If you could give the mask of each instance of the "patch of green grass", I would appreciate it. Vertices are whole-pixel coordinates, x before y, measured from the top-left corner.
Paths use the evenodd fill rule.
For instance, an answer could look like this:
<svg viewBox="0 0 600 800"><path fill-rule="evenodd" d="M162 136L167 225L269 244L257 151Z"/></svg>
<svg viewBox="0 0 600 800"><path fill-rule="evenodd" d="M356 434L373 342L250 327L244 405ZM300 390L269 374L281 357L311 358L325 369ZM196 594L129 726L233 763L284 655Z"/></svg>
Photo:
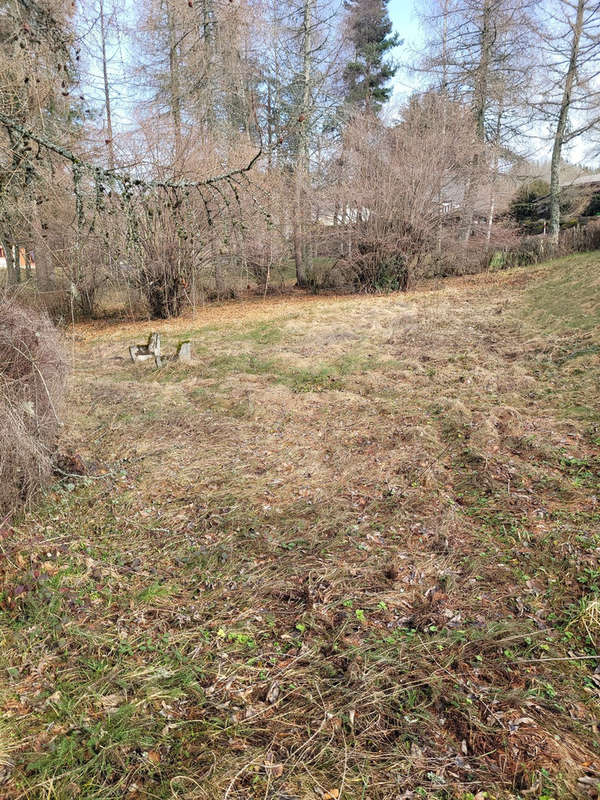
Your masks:
<svg viewBox="0 0 600 800"><path fill-rule="evenodd" d="M285 384L295 392L324 391L330 389L344 389L344 378L382 368L377 358L356 354L347 354L311 369L292 368L282 359L273 358L267 359L245 353L243 354L225 354L211 360L208 365L211 376L218 377L241 373L268 376L273 382Z"/></svg>
<svg viewBox="0 0 600 800"><path fill-rule="evenodd" d="M331 367L324 367L318 371L306 370L299 370L289 371L286 375L281 377L281 382L290 387L293 391L298 393L315 391L317 392L344 388L339 378Z"/></svg>
<svg viewBox="0 0 600 800"><path fill-rule="evenodd" d="M211 375L216 377L242 373L260 375L270 375L277 376L282 368L281 364L275 359L268 359L260 358L252 354L242 353L244 354L222 354L210 360L207 365Z"/></svg>
<svg viewBox="0 0 600 800"><path fill-rule="evenodd" d="M283 332L280 326L276 323L263 322L248 330L232 334L230 338L234 340L248 341L253 342L259 345L268 345L280 343L283 337Z"/></svg>
<svg viewBox="0 0 600 800"><path fill-rule="evenodd" d="M138 601L143 604L152 604L154 601L168 598L174 594L176 590L170 585L157 582L153 582L141 591L138 596Z"/></svg>
<svg viewBox="0 0 600 800"><path fill-rule="evenodd" d="M542 279L537 281L534 286L527 291L524 313L547 332L583 331L591 333L600 326L600 255L596 252L572 255L549 263L547 270Z"/></svg>

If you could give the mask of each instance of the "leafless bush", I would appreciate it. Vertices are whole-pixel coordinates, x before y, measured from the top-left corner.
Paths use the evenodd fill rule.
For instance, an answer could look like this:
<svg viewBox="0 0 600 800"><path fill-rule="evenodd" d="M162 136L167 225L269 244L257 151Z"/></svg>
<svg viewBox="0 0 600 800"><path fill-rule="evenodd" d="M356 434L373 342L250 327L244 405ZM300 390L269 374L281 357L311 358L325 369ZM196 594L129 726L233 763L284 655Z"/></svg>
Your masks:
<svg viewBox="0 0 600 800"><path fill-rule="evenodd" d="M554 243L549 236L543 235L518 237L514 236L507 236L505 240L497 240L492 247L482 254L482 269L504 269L512 267L532 265L547 259L562 257L573 253L600 250L600 222L593 221L585 225L566 229L561 231L558 244Z"/></svg>
<svg viewBox="0 0 600 800"><path fill-rule="evenodd" d="M509 224L496 224L491 231L487 231L487 224L483 224L478 230L477 225L474 233L467 242L461 237L457 237L452 230L445 230L436 249L429 256L423 266L424 277L442 277L473 274L504 265L503 254L514 251L522 247L523 240L519 236L515 227Z"/></svg>
<svg viewBox="0 0 600 800"><path fill-rule="evenodd" d="M328 204L335 209L330 229L332 238L337 240L339 255L334 268L354 291L405 289L423 273L430 255L440 248L444 233L444 217L448 206L463 200L466 189L473 180L474 151L477 147L472 115L465 106L439 94L429 93L413 98L404 110L401 121L395 127L387 127L375 117L356 118L347 128L339 161L340 180L328 199ZM484 172L486 160L482 157L480 161ZM479 186L484 176L476 176ZM458 238L458 225L453 234Z"/></svg>
<svg viewBox="0 0 600 800"><path fill-rule="evenodd" d="M165 318L178 315L183 305L187 280L191 272L191 262L192 254L189 250L186 234L179 230L173 218L156 211L144 219L138 227L137 249L133 250L131 262L134 272L134 281L139 287L148 302L151 315L155 318Z"/></svg>
<svg viewBox="0 0 600 800"><path fill-rule="evenodd" d="M239 241L239 249L241 260L246 265L249 277L261 292L265 292L283 283L285 276L285 264L291 260L291 247L281 229L282 225L276 208L268 207L269 217L262 213L255 213L251 216ZM274 207L277 198L276 187L270 202Z"/></svg>
<svg viewBox="0 0 600 800"><path fill-rule="evenodd" d="M52 458L56 443L61 402L63 397L66 366L57 332L47 316L22 307L5 297L0 300L0 414L2 418L0 429L0 513L3 517L11 513L30 498L33 493L47 483L52 474Z"/></svg>

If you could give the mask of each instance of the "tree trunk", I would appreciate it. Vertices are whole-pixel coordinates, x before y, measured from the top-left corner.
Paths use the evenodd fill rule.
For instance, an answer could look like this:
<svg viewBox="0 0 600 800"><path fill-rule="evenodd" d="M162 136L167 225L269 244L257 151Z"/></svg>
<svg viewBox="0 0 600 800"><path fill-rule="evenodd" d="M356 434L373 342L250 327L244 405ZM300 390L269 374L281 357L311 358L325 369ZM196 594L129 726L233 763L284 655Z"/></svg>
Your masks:
<svg viewBox="0 0 600 800"><path fill-rule="evenodd" d="M493 224L495 208L495 194L493 189L492 189L488 214L486 240L489 246L491 239Z"/></svg>
<svg viewBox="0 0 600 800"><path fill-rule="evenodd" d="M302 212L302 200L301 177L297 169L294 177L295 185L295 197L293 223L293 238L294 256L296 272L296 281L298 286L303 287L307 286L307 276L304 263L302 241L303 237Z"/></svg>
<svg viewBox="0 0 600 800"><path fill-rule="evenodd" d="M448 0L444 0L442 11L443 15L442 24L442 73L441 92L443 104L442 111L442 139L443 147L446 148L447 113L448 99L448 54L447 50L448 30ZM444 178L443 173L440 173L437 187L438 199L437 247L438 254L442 253L443 225L443 205L444 201L443 192L443 184Z"/></svg>
<svg viewBox="0 0 600 800"><path fill-rule="evenodd" d="M213 29L214 25L214 17L213 0L202 0L202 39L204 47L205 71L205 80L204 121L206 132L214 132L216 127L215 98L216 94L215 85L215 38Z"/></svg>
<svg viewBox="0 0 600 800"><path fill-rule="evenodd" d="M308 195L305 185L309 178L310 159L309 152L309 131L310 97L312 66L312 19L314 0L304 0L303 11L302 36L303 45L302 100L298 119L299 129L299 137L295 171L296 187L296 207L294 237L294 251L297 282L299 286L306 286L308 272L311 266L310 261L310 253L306 243L308 210Z"/></svg>
<svg viewBox="0 0 600 800"><path fill-rule="evenodd" d="M273 119L272 117L273 113L271 91L272 89L270 77L266 82L267 93L266 100L266 110L267 132L267 147L268 171L270 172L272 168L272 147L274 138L273 125Z"/></svg>
<svg viewBox="0 0 600 800"><path fill-rule="evenodd" d="M183 151L182 132L181 93L179 69L179 55L176 35L175 20L171 4L171 0L167 0L167 18L169 37L169 84L171 112L172 116L174 129L175 154L175 163L178 170L181 168L181 159Z"/></svg>
<svg viewBox="0 0 600 800"><path fill-rule="evenodd" d="M3 238L1 241L3 250L4 250L6 263L6 285L10 287L16 285L16 274L14 256L14 251L12 243Z"/></svg>
<svg viewBox="0 0 600 800"><path fill-rule="evenodd" d="M488 103L488 92L489 74L494 34L492 20L492 5L491 0L484 0L482 12L482 23L480 39L480 58L476 73L473 102L473 107L476 123L476 134L479 142L485 142L485 115ZM464 241L468 242L472 233L474 214L474 209L478 186L478 173L480 162L478 154L473 157L472 168L472 174L469 179L465 196L465 207L463 216L464 234Z"/></svg>
<svg viewBox="0 0 600 800"><path fill-rule="evenodd" d="M22 276L21 271L21 247L16 243L14 250L14 263L15 283L20 285Z"/></svg>
<svg viewBox="0 0 600 800"><path fill-rule="evenodd" d="M583 26L583 18L585 6L585 0L578 0L575 23L572 29L573 35L569 61L561 103L558 116L551 161L550 215L550 231L553 244L558 244L560 231L560 166L562 149L564 142L570 108L572 91L576 76L581 37Z"/></svg>
<svg viewBox="0 0 600 800"><path fill-rule="evenodd" d="M491 15L491 0L484 0L482 21L480 62L477 69L474 102L474 107L477 135L480 141L485 141L485 114L488 102L488 81L493 39L493 29Z"/></svg>
<svg viewBox="0 0 600 800"><path fill-rule="evenodd" d="M281 113L282 103L281 90L282 86L281 65L280 59L281 53L281 47L279 39L279 18L277 14L278 4L278 0L274 0L271 7L273 31L270 39L271 47L270 60L272 63L272 80L269 80L269 93L270 101L269 105L270 127L273 142L278 142L281 134ZM278 160L277 152L275 152L275 164ZM269 165L273 154L269 153Z"/></svg>
<svg viewBox="0 0 600 800"><path fill-rule="evenodd" d="M115 167L115 159L113 137L111 100L110 96L107 63L106 36L106 24L104 10L104 0L100 0L99 10L100 14L101 47L102 57L103 79L107 130L108 162L109 169L113 170Z"/></svg>
<svg viewBox="0 0 600 800"><path fill-rule="evenodd" d="M493 172L491 180L488 214L486 239L488 246L491 240L496 202L497 180L499 171L502 123L504 112L504 95L502 94L499 100L499 104L496 122L494 155L493 166Z"/></svg>

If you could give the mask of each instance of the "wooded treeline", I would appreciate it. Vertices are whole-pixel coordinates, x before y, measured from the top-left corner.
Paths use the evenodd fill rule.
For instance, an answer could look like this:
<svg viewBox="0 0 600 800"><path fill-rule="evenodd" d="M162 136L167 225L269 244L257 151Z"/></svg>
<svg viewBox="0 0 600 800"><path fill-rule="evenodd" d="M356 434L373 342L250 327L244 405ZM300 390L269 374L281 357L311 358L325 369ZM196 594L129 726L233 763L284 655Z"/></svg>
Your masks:
<svg viewBox="0 0 600 800"><path fill-rule="evenodd" d="M0 237L6 260L6 283L34 285L48 303L55 296L75 313L95 314L101 300L112 293L160 317L179 313L182 307L251 287L264 293L293 279L301 288L374 291L406 288L416 276L480 270L519 239L508 203L528 172L527 157L552 152L548 198L550 239L558 242L561 219L561 165L570 144L585 135L591 143L600 117L597 78L600 61L600 3L589 0L434 0L421 2L426 43L419 54L410 52L392 28L386 0L156 0L124 6L114 0L1 0L0 169ZM401 61L419 87L402 106L389 110L393 79Z"/></svg>

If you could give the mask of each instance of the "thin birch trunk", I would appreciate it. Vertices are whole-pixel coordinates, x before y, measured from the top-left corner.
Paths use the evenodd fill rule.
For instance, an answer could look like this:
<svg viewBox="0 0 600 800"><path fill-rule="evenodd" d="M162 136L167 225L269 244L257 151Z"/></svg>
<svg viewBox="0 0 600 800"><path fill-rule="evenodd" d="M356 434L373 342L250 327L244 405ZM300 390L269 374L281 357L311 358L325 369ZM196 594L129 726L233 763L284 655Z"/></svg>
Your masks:
<svg viewBox="0 0 600 800"><path fill-rule="evenodd" d="M479 142L485 142L485 115L488 103L488 92L489 74L493 42L492 5L490 0L484 0L481 35L480 40L481 44L480 61L477 69L474 99L474 111L476 123L476 135ZM474 209L478 186L478 173L480 165L480 157L476 154L473 159L472 166L472 173L469 178L465 195L464 228L464 241L469 242L473 228Z"/></svg>
<svg viewBox="0 0 600 800"><path fill-rule="evenodd" d="M501 140L502 120L504 113L504 94L502 94L499 104L496 122L494 158L493 172L491 182L487 225L486 240L488 247L491 240L496 202L496 196L497 182L499 167L499 156Z"/></svg>
<svg viewBox="0 0 600 800"><path fill-rule="evenodd" d="M443 13L442 42L442 96L443 100L442 117L442 139L444 147L446 146L447 112L448 90L448 55L447 50L448 28L448 0L444 0ZM438 217L437 250L440 255L442 251L443 227L443 182L444 178L443 173L440 173L438 185Z"/></svg>

